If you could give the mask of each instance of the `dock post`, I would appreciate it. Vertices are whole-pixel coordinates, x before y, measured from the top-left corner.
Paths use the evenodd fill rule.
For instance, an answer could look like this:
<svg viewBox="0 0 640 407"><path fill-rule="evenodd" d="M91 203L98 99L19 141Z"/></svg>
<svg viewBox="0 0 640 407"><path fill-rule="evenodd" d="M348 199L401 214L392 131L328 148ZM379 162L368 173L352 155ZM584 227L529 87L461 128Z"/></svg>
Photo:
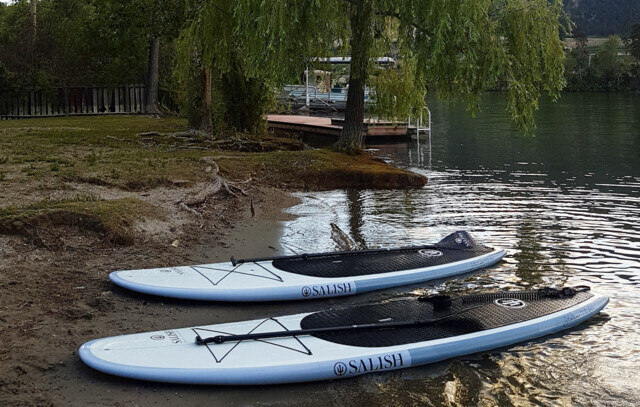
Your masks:
<svg viewBox="0 0 640 407"><path fill-rule="evenodd" d="M309 90L309 71L308 66L305 71L306 79L306 89L305 93L306 97L306 102L307 112L309 112L310 105Z"/></svg>

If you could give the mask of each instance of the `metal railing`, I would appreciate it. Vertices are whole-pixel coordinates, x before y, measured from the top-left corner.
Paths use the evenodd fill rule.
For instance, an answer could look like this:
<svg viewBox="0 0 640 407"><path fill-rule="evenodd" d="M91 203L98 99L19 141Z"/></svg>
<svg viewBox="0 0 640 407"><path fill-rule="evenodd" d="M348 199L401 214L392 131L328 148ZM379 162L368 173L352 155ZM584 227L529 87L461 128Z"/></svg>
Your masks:
<svg viewBox="0 0 640 407"><path fill-rule="evenodd" d="M416 118L415 124L416 134L418 137L422 133L429 134L430 136L432 123L431 117L431 113L428 107L426 105L423 110L427 110L428 118L427 124L426 128L420 125L424 123L423 118L423 111L420 112L420 116ZM408 126L411 127L412 117L411 119L411 115L408 119Z"/></svg>
<svg viewBox="0 0 640 407"><path fill-rule="evenodd" d="M310 101L339 102L346 102L347 96L347 88L334 88L340 91L332 90L328 92L318 90L316 86L295 85L286 85L280 95L287 98L300 99L306 99L308 94ZM370 101L371 90L367 88L365 90L365 102Z"/></svg>

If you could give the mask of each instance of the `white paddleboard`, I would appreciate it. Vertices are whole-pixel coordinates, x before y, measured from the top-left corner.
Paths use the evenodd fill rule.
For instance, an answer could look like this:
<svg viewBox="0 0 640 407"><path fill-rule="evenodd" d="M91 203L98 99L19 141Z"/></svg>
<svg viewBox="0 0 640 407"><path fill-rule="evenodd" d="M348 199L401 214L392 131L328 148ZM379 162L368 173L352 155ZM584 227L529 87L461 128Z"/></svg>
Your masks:
<svg viewBox="0 0 640 407"><path fill-rule="evenodd" d="M476 244L466 232L460 231L448 236L435 245L410 247L406 248L324 253L241 260L222 263L149 269L117 271L110 274L110 279L119 286L142 293L169 297L198 300L229 301L266 301L312 299L351 295L364 292L453 276L489 266L499 261L505 254L505 250L499 250Z"/></svg>
<svg viewBox="0 0 640 407"><path fill-rule="evenodd" d="M579 324L599 312L608 302L608 298L590 293L587 286L557 290L551 289L471 295L452 299L442 307L442 298L408 299L349 308L224 324L175 329L98 339L82 345L79 350L80 357L89 366L103 372L129 378L165 382L233 385L282 383L347 378L373 372L381 372L425 364L461 355L479 352L547 335Z"/></svg>

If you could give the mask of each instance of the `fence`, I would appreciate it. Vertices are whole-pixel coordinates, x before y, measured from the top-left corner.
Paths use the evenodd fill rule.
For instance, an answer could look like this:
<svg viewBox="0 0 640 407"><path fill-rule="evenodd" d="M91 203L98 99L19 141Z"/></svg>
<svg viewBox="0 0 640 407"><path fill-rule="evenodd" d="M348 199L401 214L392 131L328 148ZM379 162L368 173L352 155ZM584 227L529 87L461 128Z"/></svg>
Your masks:
<svg viewBox="0 0 640 407"><path fill-rule="evenodd" d="M144 97L145 93L145 85L136 84L112 87L98 87L94 86L80 87L62 87L44 90L32 90L19 93L0 89L0 119L80 115L111 114L127 114L144 113L146 109Z"/></svg>

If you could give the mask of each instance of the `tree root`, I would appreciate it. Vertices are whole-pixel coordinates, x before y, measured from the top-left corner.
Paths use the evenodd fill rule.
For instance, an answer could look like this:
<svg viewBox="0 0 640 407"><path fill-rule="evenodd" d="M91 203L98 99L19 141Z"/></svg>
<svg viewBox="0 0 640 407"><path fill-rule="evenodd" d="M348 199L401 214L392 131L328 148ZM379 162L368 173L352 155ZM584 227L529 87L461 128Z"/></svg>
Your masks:
<svg viewBox="0 0 640 407"><path fill-rule="evenodd" d="M140 137L159 137L172 138L177 139L183 141L200 137L205 138L211 138L211 134L203 131L197 130L191 130L178 132L168 133L154 132L156 131L138 133L137 135Z"/></svg>
<svg viewBox="0 0 640 407"><path fill-rule="evenodd" d="M201 223L200 227L201 229L204 225L204 218L202 214L194 209L189 207L184 202L180 202L178 206L179 208L180 209L191 213L200 218L202 223Z"/></svg>
<svg viewBox="0 0 640 407"><path fill-rule="evenodd" d="M203 219L202 214L193 208L205 204L209 198L223 192L231 197L237 197L239 193L244 196L248 196L246 192L240 188L230 183L218 174L220 168L212 157L203 157L200 159L208 165L205 170L206 173L211 173L211 182L206 184L204 188L194 194L188 194L181 200L177 202L178 208L189 212Z"/></svg>

